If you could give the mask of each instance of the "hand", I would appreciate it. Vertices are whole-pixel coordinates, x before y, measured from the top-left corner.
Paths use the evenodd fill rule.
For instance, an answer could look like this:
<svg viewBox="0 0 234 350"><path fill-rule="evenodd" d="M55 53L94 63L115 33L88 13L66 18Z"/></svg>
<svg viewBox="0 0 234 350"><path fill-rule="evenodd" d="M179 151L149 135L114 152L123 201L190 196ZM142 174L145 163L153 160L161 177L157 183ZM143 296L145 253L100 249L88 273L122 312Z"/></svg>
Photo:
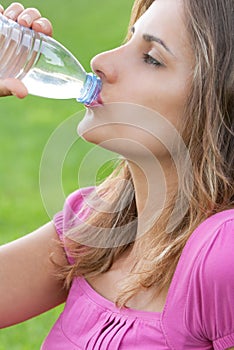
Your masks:
<svg viewBox="0 0 234 350"><path fill-rule="evenodd" d="M15 2L5 9L0 5L0 13L11 19L17 21L21 25L31 28L37 32L41 32L47 35L52 36L52 26L49 20L41 16L40 12L35 8L30 8L24 9L23 5L19 3ZM28 92L24 84L20 80L12 78L7 79L0 79L0 97L3 96L15 95L19 98L23 98L27 96Z"/></svg>

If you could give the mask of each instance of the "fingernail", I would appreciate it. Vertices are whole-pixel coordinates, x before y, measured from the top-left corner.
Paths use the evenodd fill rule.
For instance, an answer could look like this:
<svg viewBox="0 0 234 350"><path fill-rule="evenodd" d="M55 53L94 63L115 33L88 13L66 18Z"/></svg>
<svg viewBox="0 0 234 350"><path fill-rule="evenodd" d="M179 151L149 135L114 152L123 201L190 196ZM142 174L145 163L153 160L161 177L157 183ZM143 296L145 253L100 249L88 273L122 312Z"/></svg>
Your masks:
<svg viewBox="0 0 234 350"><path fill-rule="evenodd" d="M40 20L37 20L36 23L38 23L41 27L41 28L45 29L47 26L44 21Z"/></svg>
<svg viewBox="0 0 234 350"><path fill-rule="evenodd" d="M32 23L32 19L30 15L26 14L24 14L20 19L20 20L24 20L27 24L27 25L31 25Z"/></svg>
<svg viewBox="0 0 234 350"><path fill-rule="evenodd" d="M3 6L1 4L0 6L0 12L3 12L4 10Z"/></svg>
<svg viewBox="0 0 234 350"><path fill-rule="evenodd" d="M10 11L5 13L5 17L6 16L11 19L15 19L16 17L17 16L15 11L14 10L10 10Z"/></svg>

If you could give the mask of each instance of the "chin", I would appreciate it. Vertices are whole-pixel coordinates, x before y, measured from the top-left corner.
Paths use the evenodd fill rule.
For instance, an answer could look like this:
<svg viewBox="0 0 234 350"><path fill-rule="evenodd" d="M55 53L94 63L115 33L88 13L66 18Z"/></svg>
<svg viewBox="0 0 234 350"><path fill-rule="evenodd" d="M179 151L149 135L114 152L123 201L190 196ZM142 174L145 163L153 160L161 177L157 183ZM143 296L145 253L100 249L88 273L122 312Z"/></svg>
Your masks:
<svg viewBox="0 0 234 350"><path fill-rule="evenodd" d="M90 142L92 142L90 139L90 141L88 140L88 136L91 131L92 134L93 124L92 120L93 118L93 114L91 109L86 109L86 112L84 116L80 122L79 123L77 127L77 132L80 137L86 140Z"/></svg>

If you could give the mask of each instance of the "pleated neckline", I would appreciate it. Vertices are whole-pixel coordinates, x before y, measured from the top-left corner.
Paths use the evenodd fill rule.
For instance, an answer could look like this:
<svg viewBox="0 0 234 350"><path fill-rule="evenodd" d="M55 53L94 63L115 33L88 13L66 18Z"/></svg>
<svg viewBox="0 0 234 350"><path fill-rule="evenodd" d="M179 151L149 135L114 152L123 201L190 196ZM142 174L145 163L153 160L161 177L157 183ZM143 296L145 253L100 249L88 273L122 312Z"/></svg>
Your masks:
<svg viewBox="0 0 234 350"><path fill-rule="evenodd" d="M110 310L112 312L129 317L134 318L139 318L147 320L153 320L160 319L162 312L147 311L143 310L139 310L131 308L121 308L121 309L116 306L115 303L106 298L97 292L88 282L84 277L78 277L77 280L82 291L96 304L102 307L102 308Z"/></svg>

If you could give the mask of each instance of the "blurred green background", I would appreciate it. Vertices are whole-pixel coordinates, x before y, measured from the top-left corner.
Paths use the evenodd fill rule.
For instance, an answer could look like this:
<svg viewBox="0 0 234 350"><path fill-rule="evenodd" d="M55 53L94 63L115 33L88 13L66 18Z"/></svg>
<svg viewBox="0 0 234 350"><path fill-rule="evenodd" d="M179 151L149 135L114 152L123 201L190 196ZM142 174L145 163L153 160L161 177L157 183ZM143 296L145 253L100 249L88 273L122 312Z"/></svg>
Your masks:
<svg viewBox="0 0 234 350"><path fill-rule="evenodd" d="M12 97L0 98L0 150L1 154L0 173L1 194L0 199L0 244L4 244L28 233L47 222L50 218L42 202L39 183L39 172L42 155L46 144L55 129L65 120L85 108L73 100L55 100L29 96L24 101ZM88 72L90 70L89 65L90 59L100 52L114 48L122 43L125 36L133 0L71 0L64 2L59 2L54 0L46 1L25 0L21 3L26 7L37 7L44 16L49 18L53 24L54 30L53 36L72 52L79 60ZM10 349L15 350L25 350L40 349L41 344L64 306L60 306L36 318L0 331L0 350ZM67 154L62 171L62 184L65 195L79 187L77 176L79 165L85 155L93 146L80 139ZM6 8L12 1L1 1L0 3Z"/></svg>

